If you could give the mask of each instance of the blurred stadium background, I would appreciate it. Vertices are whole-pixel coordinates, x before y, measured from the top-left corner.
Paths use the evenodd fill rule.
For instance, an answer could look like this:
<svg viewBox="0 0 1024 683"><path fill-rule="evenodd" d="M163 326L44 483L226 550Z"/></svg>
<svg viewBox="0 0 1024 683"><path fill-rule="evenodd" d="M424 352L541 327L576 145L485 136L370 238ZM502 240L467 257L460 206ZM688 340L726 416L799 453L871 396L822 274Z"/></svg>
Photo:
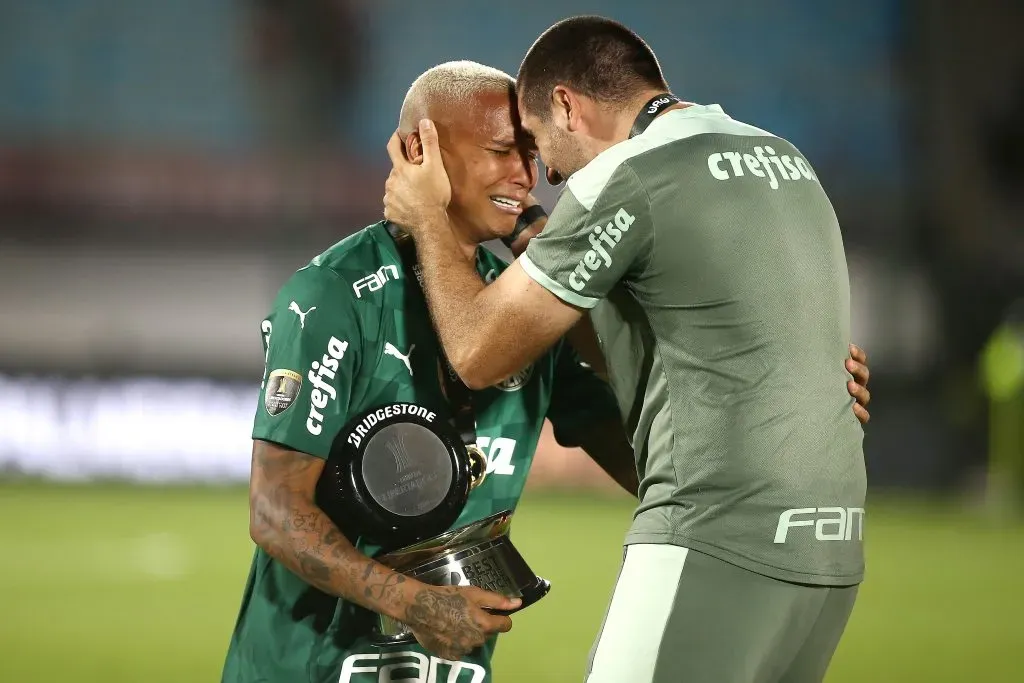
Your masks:
<svg viewBox="0 0 1024 683"><path fill-rule="evenodd" d="M1024 192L1024 5L1014 0L705 1L527 0L509 4L446 0L423 3L357 0L8 0L0 3L0 630L0 681L154 682L216 681L253 549L247 534L248 437L262 366L259 323L283 279L330 243L379 218L386 144L407 85L423 69L447 59L470 58L514 72L529 43L551 22L574 13L602 13L625 22L650 40L676 93L691 100L721 103L730 114L790 138L811 158L839 213L851 265L855 340L869 351L874 401L865 443L872 493L867 525L868 577L829 682L1024 681L1024 527L1018 507L1024 488ZM498 650L496 670L501 681L577 681L615 575L631 504L578 454L546 440L516 521L517 544L555 586L549 599L522 614Z"/></svg>

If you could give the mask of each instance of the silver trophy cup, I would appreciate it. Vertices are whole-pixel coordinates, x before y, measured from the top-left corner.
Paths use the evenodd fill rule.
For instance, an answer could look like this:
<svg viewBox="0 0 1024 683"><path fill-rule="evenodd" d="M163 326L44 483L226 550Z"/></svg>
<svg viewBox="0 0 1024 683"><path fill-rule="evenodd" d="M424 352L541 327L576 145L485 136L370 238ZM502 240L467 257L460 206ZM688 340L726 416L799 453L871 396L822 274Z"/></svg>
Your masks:
<svg viewBox="0 0 1024 683"><path fill-rule="evenodd" d="M533 572L508 537L512 514L510 509L486 518L374 558L394 570L428 584L439 586L460 585L471 585L510 597L521 598L522 604L515 610L500 613L508 614L523 609L546 595L550 588L550 583ZM415 638L407 625L384 615L379 615L378 632L373 635L376 645L408 644L414 642Z"/></svg>

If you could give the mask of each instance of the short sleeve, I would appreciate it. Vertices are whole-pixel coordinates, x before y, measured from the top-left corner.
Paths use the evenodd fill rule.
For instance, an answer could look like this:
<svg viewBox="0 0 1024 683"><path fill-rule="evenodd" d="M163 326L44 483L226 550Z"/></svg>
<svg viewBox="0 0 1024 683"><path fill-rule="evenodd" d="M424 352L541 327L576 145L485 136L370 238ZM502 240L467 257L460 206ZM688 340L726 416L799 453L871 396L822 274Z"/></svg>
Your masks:
<svg viewBox="0 0 1024 683"><path fill-rule="evenodd" d="M269 315L262 323L263 343L266 356L266 365L252 434L252 438L275 442L291 449L324 458L329 454L332 442L348 418L354 377L357 371L360 353L360 324L354 309L350 287L332 271L318 267L309 267L297 272L279 291Z"/></svg>
<svg viewBox="0 0 1024 683"><path fill-rule="evenodd" d="M530 277L567 303L584 308L591 308L604 298L616 283L642 271L650 258L653 236L649 199L634 170L627 164L621 164L610 173L598 174L602 170L598 158L596 170L588 166L571 179L551 215L543 232L530 242L524 254L519 257L520 264Z"/></svg>
<svg viewBox="0 0 1024 683"><path fill-rule="evenodd" d="M562 341L557 352L552 393L547 416L551 421L556 442L565 447L576 447L584 443L586 432L596 425L612 421L621 424L621 417L615 397L609 385L601 379L582 361L569 343Z"/></svg>

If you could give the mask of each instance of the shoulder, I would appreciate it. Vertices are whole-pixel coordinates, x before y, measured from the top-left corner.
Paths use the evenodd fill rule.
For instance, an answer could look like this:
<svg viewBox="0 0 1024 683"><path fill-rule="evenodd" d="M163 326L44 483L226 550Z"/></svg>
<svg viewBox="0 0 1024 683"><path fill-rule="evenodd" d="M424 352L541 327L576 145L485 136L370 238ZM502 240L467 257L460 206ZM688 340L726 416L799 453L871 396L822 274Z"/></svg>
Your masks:
<svg viewBox="0 0 1024 683"><path fill-rule="evenodd" d="M313 258L310 262L298 270L297 274L307 271L328 279L332 278L347 282L353 282L363 277L368 269L373 269L378 266L386 259L380 240L385 231L382 223L377 223L361 229L341 240Z"/></svg>
<svg viewBox="0 0 1024 683"><path fill-rule="evenodd" d="M316 256L309 262L294 272L281 288L281 294L310 291L320 293L340 294L344 292L351 296L357 294L356 284L362 279L378 270L386 259L382 251L377 233L383 230L382 223L377 223L361 229L334 244Z"/></svg>
<svg viewBox="0 0 1024 683"><path fill-rule="evenodd" d="M590 211L601 196L622 189L636 188L644 182L636 170L636 161L652 153L669 147L696 142L700 136L711 135L774 137L771 133L731 118L717 105L692 105L687 108L669 111L655 119L644 133L610 147L568 179L567 188L583 208ZM678 155L679 163L690 163L689 156Z"/></svg>

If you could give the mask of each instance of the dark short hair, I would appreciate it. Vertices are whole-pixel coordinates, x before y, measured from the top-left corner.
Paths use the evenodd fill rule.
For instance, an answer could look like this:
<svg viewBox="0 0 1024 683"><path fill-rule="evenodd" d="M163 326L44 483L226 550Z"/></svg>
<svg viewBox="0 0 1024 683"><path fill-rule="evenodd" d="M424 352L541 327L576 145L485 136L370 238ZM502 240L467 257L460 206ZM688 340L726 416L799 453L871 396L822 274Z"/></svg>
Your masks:
<svg viewBox="0 0 1024 683"><path fill-rule="evenodd" d="M536 40L527 53L518 72L517 89L527 111L545 120L550 116L550 93L557 84L565 85L592 99L613 104L627 103L640 91L647 88L669 89L653 50L639 36L621 23L599 16L577 16L560 21L549 28Z"/></svg>

